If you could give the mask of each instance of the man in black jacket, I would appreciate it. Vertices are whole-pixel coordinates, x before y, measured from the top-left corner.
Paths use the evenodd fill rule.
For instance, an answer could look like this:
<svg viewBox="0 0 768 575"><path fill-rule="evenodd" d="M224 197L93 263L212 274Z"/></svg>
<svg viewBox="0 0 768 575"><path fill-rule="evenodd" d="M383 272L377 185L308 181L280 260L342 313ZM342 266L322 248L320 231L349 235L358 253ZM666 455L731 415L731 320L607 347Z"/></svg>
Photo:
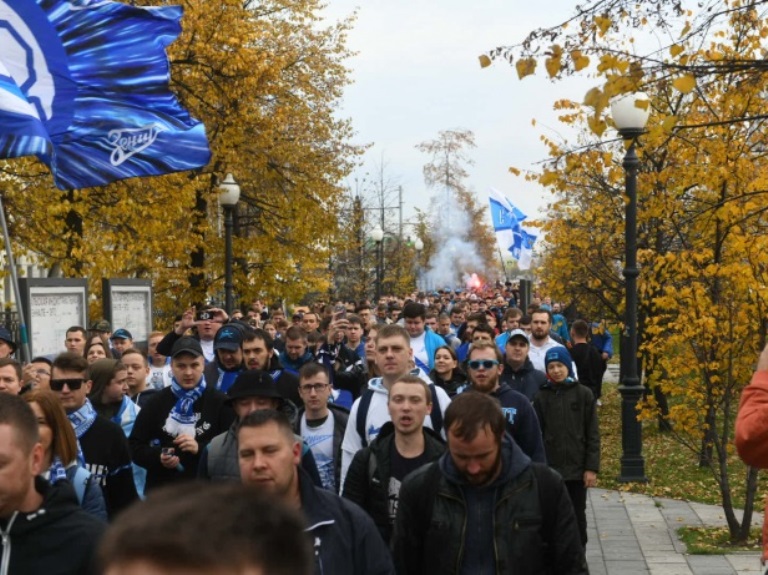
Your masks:
<svg viewBox="0 0 768 575"><path fill-rule="evenodd" d="M53 486L38 476L43 472L44 451L40 441L37 420L27 402L17 396L0 393L0 458L4 463L0 469L0 534L2 538L0 561L6 573L93 573L91 556L105 526L98 518L82 510L71 486L65 481Z"/></svg>
<svg viewBox="0 0 768 575"><path fill-rule="evenodd" d="M227 429L234 419L234 412L225 404L226 396L207 384L203 376L204 363L203 352L199 340L185 336L174 342L171 352L172 385L156 393L139 413L129 439L134 462L147 470L146 492L161 485L195 478L201 453L210 440Z"/></svg>
<svg viewBox="0 0 768 575"><path fill-rule="evenodd" d="M499 575L586 575L588 571L572 506L561 477L545 465L533 462L505 434L505 419L496 400L485 394L469 392L458 395L444 413L449 449L438 461L421 468L409 476L402 485L392 544L398 575L441 575L445 573L493 573Z"/></svg>
<svg viewBox="0 0 768 575"><path fill-rule="evenodd" d="M425 417L432 409L431 393L426 383L417 376L407 375L400 378L389 390L388 405L391 421L384 424L380 433L369 445L355 454L346 477L343 496L360 505L374 520L385 542L389 542L396 514L401 484L410 473L420 467L437 459L446 450L440 435L423 426Z"/></svg>
<svg viewBox="0 0 768 575"><path fill-rule="evenodd" d="M71 422L83 454L85 466L100 482L103 492L108 514L111 518L138 498L134 481L131 456L127 440L121 426L97 414L87 396L91 388L91 383L87 376L89 367L87 361L82 355L66 352L57 356L53 363L50 387L57 395Z"/></svg>
<svg viewBox="0 0 768 575"><path fill-rule="evenodd" d="M316 575L395 575L391 556L371 518L356 505L325 489L315 487L299 467L302 445L295 437L289 420L282 414L273 410L260 410L252 413L243 420L238 432L238 452L241 477L244 483L260 489L291 507L300 508L306 522L306 531L313 540Z"/></svg>
<svg viewBox="0 0 768 575"><path fill-rule="evenodd" d="M512 389L524 394L531 402L546 381L546 376L543 372L536 370L528 357L530 345L526 332L521 329L516 329L510 332L504 347L504 369L501 375L501 383L507 385Z"/></svg>

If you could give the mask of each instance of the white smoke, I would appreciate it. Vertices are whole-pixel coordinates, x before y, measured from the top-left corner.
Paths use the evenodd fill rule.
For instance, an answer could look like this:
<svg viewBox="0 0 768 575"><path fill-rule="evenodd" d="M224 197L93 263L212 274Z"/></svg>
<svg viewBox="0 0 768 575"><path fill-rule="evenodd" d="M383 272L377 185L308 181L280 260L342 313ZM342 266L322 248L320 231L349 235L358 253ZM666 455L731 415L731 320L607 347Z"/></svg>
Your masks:
<svg viewBox="0 0 768 575"><path fill-rule="evenodd" d="M429 233L436 251L431 257L426 271L423 276L424 286L428 291L467 286L467 279L471 279L472 274L483 270L483 262L473 241L467 241L463 237L467 230L473 225L468 215L457 202L452 200L453 194L441 194L433 199L432 204L433 211L432 226Z"/></svg>

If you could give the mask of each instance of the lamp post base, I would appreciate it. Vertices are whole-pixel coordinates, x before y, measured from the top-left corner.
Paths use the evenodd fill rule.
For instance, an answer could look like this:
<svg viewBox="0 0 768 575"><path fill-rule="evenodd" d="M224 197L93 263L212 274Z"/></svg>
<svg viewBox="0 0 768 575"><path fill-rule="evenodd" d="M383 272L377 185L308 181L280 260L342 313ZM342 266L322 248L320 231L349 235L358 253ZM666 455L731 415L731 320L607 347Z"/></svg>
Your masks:
<svg viewBox="0 0 768 575"><path fill-rule="evenodd" d="M622 384L618 388L622 398L622 407L621 411L622 421L622 451L620 475L617 480L624 483L635 482L648 482L644 469L644 459L642 455L642 424L637 418L637 411L636 407L644 391L642 385L626 385Z"/></svg>

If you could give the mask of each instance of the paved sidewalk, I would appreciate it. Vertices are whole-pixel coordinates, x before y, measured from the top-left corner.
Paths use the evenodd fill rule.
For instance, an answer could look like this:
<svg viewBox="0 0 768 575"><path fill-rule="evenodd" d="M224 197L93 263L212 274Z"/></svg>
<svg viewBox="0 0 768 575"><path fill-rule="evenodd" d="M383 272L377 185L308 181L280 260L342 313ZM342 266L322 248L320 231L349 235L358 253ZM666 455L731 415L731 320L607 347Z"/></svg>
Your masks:
<svg viewBox="0 0 768 575"><path fill-rule="evenodd" d="M589 489L588 494L587 514L588 534L587 558L591 575L754 575L760 573L758 552L747 552L729 555L687 555L676 534L677 529L686 525L725 526L725 519L721 507L599 489ZM752 518L755 525L762 525L762 514L757 514Z"/></svg>

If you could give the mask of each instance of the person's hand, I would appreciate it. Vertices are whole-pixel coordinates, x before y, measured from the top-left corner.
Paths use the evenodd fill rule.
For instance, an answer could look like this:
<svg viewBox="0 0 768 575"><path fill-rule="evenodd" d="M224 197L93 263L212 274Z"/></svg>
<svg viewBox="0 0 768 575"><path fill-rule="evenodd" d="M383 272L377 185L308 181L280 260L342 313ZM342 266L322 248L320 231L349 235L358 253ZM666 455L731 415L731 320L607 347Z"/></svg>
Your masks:
<svg viewBox="0 0 768 575"><path fill-rule="evenodd" d="M22 375L22 384L25 385L32 384L37 385L39 381L37 373L36 374L38 367L32 364L28 364L23 368Z"/></svg>
<svg viewBox="0 0 768 575"><path fill-rule="evenodd" d="M187 331L195 326L195 321L196 309L193 305L184 311L182 315L181 321L175 331L176 335L184 335Z"/></svg>
<svg viewBox="0 0 768 575"><path fill-rule="evenodd" d="M199 446L195 438L191 436L182 434L176 437L173 442L181 451L194 455L198 454Z"/></svg>
<svg viewBox="0 0 768 575"><path fill-rule="evenodd" d="M584 484L585 488L595 487L597 482L597 475L594 471L586 470L583 476Z"/></svg>
<svg viewBox="0 0 768 575"><path fill-rule="evenodd" d="M165 450L161 452L160 461L162 466L168 469L173 469L177 468L180 463L179 457L171 453L167 453Z"/></svg>
<svg viewBox="0 0 768 575"><path fill-rule="evenodd" d="M210 314L211 313L214 320L220 323L227 323L229 320L229 316L224 310L220 308L216 308L212 307L207 310Z"/></svg>
<svg viewBox="0 0 768 575"><path fill-rule="evenodd" d="M604 361L608 361L609 357L609 355L607 352L603 352L602 351L601 356Z"/></svg>

